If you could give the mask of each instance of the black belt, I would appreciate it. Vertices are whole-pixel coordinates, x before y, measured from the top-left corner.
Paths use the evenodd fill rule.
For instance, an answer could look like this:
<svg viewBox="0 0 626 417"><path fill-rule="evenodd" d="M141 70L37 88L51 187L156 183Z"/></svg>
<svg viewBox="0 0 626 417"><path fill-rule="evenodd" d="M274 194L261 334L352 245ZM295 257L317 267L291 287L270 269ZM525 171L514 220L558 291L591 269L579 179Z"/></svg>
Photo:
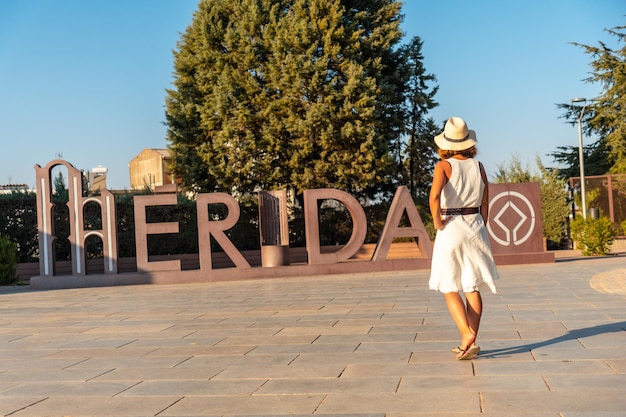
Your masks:
<svg viewBox="0 0 626 417"><path fill-rule="evenodd" d="M475 214L479 213L479 207L470 207L468 208L445 208L441 210L441 214L444 215L464 215Z"/></svg>

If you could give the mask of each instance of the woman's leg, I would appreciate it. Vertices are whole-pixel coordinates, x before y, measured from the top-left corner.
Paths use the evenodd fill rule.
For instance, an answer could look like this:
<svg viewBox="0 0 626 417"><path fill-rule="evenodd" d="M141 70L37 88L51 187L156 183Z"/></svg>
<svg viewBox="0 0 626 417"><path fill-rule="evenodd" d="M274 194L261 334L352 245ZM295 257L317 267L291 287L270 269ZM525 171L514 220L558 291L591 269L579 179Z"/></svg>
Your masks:
<svg viewBox="0 0 626 417"><path fill-rule="evenodd" d="M482 298L480 292L475 291L473 292L465 293L466 303L466 316L469 328L474 335L477 335L479 328L482 312Z"/></svg>
<svg viewBox="0 0 626 417"><path fill-rule="evenodd" d="M460 347L461 349L465 350L471 346L475 341L476 336L470 327L468 322L467 309L461 295L457 292L451 292L449 293L444 293L446 303L451 315L461 334L462 340Z"/></svg>

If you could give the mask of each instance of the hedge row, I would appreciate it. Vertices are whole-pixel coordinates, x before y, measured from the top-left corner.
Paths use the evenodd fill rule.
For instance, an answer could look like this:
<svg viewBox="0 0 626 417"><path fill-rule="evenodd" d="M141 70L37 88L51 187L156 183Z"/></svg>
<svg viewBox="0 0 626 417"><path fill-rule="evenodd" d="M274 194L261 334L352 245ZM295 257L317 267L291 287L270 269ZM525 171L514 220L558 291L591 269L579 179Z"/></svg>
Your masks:
<svg viewBox="0 0 626 417"><path fill-rule="evenodd" d="M0 235L4 236L16 243L18 251L17 262L19 263L37 261L38 255L36 196L34 193L13 193L0 195Z"/></svg>

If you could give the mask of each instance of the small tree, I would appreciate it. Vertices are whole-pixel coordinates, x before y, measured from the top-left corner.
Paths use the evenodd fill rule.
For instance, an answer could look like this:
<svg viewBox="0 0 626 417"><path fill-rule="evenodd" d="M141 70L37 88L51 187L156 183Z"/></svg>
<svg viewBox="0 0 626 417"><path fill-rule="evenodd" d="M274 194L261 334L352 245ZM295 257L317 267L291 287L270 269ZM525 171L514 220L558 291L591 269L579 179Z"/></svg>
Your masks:
<svg viewBox="0 0 626 417"><path fill-rule="evenodd" d="M567 184L565 180L561 178L557 169L549 169L544 166L539 157L536 157L536 163L540 173L539 177L541 200L543 227L544 236L553 248L561 247L567 238L567 223L569 215L569 202L568 197Z"/></svg>
<svg viewBox="0 0 626 417"><path fill-rule="evenodd" d="M610 252L610 248L617 234L617 230L615 224L607 217L602 217L598 219L585 219L582 217L577 217L571 224L572 237L576 243L577 248L581 250L583 254L587 256L600 255L606 255Z"/></svg>
<svg viewBox="0 0 626 417"><path fill-rule="evenodd" d="M55 202L66 203L69 201L69 194L62 171L59 171L57 176L53 179L53 198Z"/></svg>

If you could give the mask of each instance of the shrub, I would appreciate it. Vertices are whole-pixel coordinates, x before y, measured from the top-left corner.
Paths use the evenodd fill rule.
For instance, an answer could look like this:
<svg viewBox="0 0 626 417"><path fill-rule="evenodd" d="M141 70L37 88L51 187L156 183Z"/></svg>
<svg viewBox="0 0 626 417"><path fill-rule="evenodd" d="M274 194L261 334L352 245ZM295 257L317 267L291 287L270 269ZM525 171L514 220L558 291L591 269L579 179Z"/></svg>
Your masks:
<svg viewBox="0 0 626 417"><path fill-rule="evenodd" d="M3 236L0 236L0 285L14 285L17 281L16 271L17 261L17 246L14 242Z"/></svg>
<svg viewBox="0 0 626 417"><path fill-rule="evenodd" d="M572 239L576 242L577 249L580 249L585 256L600 255L606 255L610 252L610 247L614 240L617 234L617 229L613 222L608 217L602 217L598 219L585 219L578 216L571 224Z"/></svg>

